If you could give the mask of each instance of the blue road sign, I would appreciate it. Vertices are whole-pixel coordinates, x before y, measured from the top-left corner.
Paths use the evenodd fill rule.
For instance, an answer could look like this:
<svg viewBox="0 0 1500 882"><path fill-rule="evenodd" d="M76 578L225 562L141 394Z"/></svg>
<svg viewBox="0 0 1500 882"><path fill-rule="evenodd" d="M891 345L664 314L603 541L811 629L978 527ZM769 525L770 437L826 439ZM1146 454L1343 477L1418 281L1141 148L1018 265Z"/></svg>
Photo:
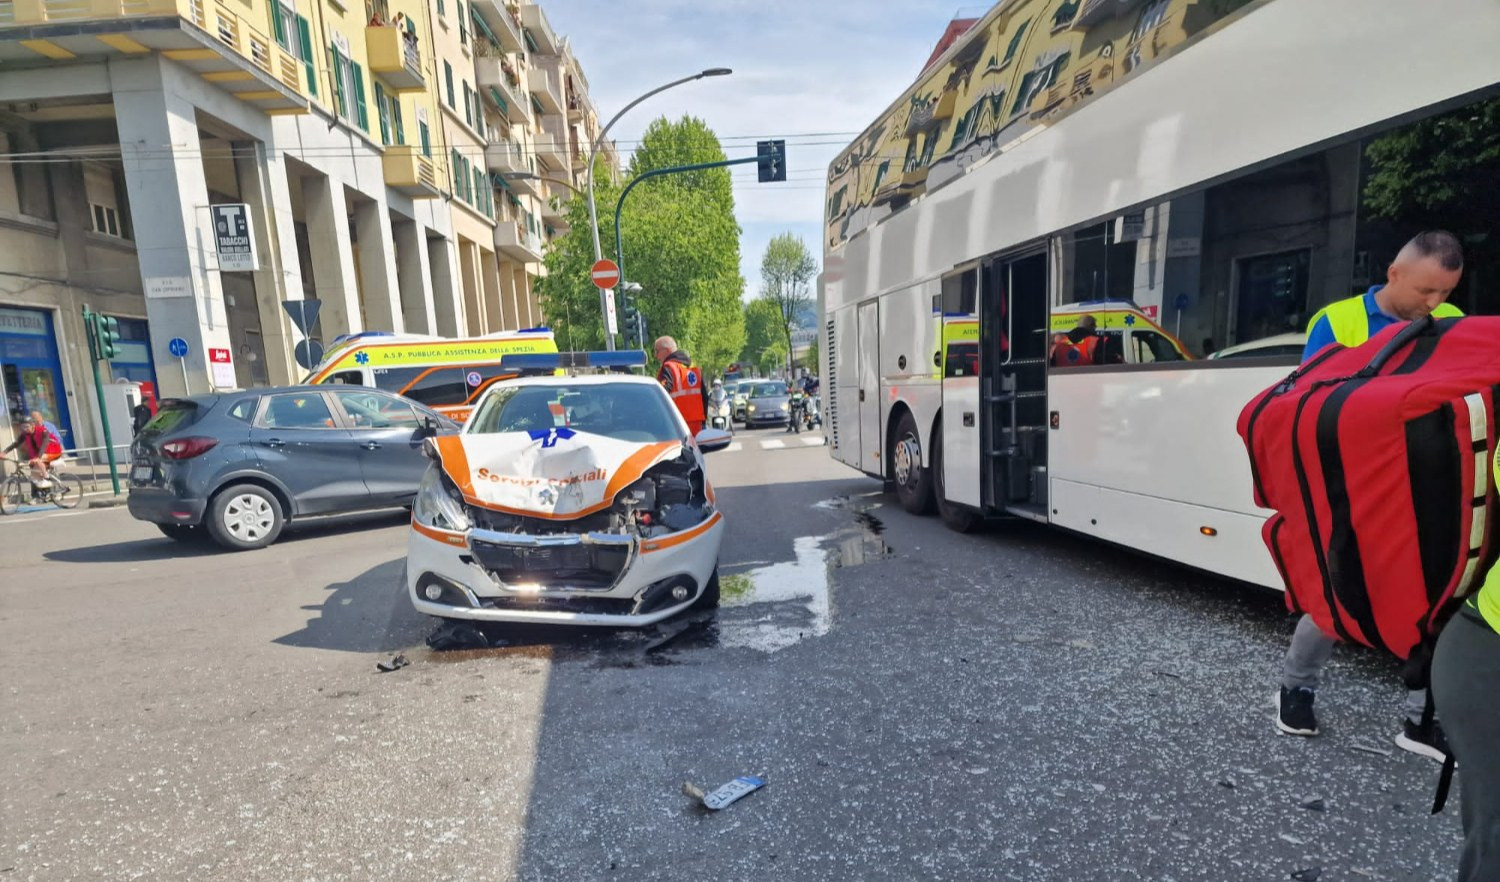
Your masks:
<svg viewBox="0 0 1500 882"><path fill-rule="evenodd" d="M1174 302L1175 308L1179 311L1185 310L1191 305L1191 299L1189 295L1185 293L1182 293L1177 296Z"/></svg>
<svg viewBox="0 0 1500 882"><path fill-rule="evenodd" d="M186 357L189 352L189 345L185 339L178 337L174 337L169 342L168 347L171 355L180 359Z"/></svg>

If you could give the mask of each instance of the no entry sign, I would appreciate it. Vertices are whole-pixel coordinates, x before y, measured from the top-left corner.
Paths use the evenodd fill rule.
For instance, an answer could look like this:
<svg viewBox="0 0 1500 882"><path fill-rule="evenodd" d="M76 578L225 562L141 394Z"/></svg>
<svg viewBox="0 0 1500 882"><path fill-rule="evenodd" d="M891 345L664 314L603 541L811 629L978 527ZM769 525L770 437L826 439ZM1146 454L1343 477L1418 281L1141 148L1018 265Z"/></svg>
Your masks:
<svg viewBox="0 0 1500 882"><path fill-rule="evenodd" d="M592 265L592 275L593 283L600 289L614 288L620 280L620 273L618 265L613 261L606 259L601 259Z"/></svg>

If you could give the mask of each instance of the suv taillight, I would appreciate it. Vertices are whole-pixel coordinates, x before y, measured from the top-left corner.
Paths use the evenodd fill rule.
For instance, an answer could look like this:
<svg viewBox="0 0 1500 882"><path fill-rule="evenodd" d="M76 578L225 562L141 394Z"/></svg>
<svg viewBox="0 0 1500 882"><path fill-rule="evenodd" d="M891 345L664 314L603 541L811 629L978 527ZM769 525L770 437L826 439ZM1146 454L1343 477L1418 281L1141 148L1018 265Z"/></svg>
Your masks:
<svg viewBox="0 0 1500 882"><path fill-rule="evenodd" d="M217 439L211 437L196 436L171 440L160 444L161 454L169 459L180 460L192 458L202 454L213 448L217 443Z"/></svg>

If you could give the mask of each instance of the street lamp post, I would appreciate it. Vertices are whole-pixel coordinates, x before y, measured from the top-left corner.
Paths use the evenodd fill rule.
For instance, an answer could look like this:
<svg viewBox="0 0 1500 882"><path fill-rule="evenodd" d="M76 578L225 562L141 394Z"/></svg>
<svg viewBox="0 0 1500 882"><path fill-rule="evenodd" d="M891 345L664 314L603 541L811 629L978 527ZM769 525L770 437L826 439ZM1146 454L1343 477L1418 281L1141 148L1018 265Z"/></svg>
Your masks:
<svg viewBox="0 0 1500 882"><path fill-rule="evenodd" d="M587 162L586 182L588 206L595 263L603 258L600 239L594 190L594 170L596 155L608 132L623 115L647 99L668 89L707 77L730 75L733 71L728 68L709 68L692 75L669 82L645 93L630 102L606 123L592 143ZM613 335L608 333L607 321L609 289L600 289L601 314L606 316L606 342L608 350L615 350Z"/></svg>

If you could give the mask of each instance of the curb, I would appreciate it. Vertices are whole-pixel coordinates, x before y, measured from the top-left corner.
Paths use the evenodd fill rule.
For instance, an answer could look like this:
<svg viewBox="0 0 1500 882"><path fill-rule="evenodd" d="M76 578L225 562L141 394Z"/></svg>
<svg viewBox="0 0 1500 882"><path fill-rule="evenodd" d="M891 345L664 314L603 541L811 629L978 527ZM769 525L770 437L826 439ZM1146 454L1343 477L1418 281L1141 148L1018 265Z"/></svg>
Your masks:
<svg viewBox="0 0 1500 882"><path fill-rule="evenodd" d="M123 507L127 502L127 494L116 496L106 493L96 494L84 494L83 499L87 504L87 509L97 509Z"/></svg>

